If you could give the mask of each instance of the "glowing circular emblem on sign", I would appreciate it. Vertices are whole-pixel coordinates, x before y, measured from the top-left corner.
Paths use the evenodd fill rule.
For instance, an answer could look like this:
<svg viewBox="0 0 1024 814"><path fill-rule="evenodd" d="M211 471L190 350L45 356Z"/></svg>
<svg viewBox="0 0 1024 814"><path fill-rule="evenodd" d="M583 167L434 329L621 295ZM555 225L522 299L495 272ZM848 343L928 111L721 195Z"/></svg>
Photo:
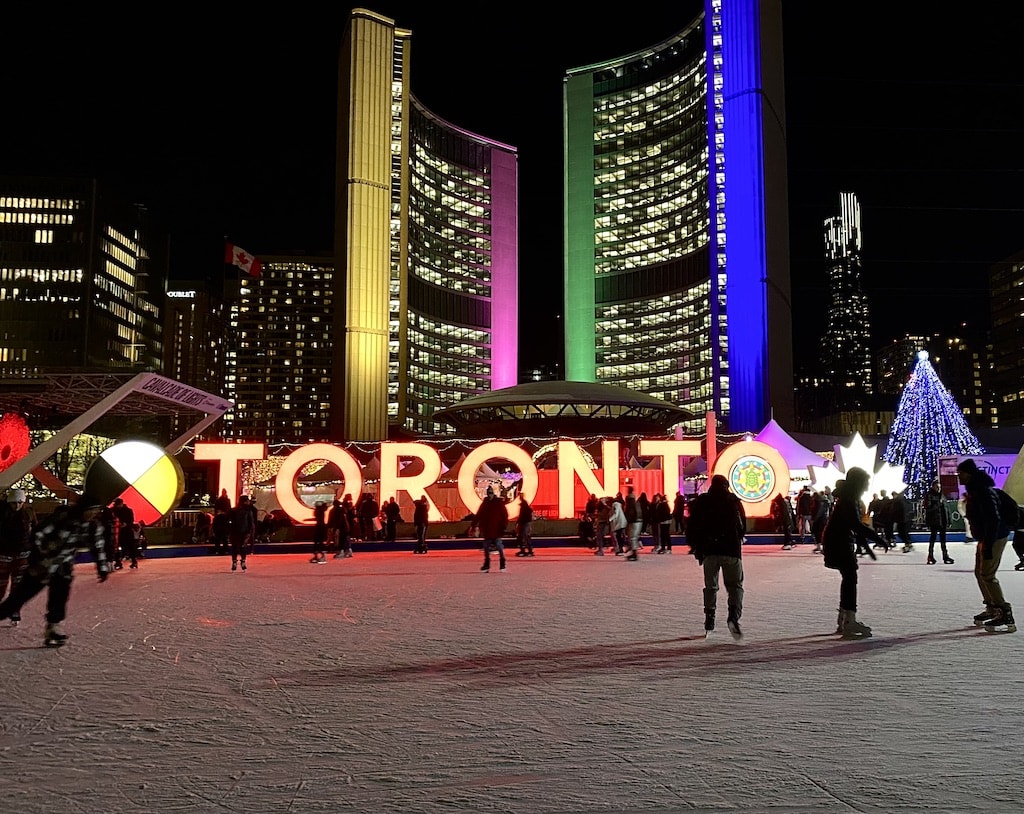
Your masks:
<svg viewBox="0 0 1024 814"><path fill-rule="evenodd" d="M179 502L184 490L184 478L179 463L158 446L145 442L132 441L115 444L107 449L91 463L85 477L85 491L95 496L106 505L119 496L134 512L136 521L152 524L169 512Z"/></svg>
<svg viewBox="0 0 1024 814"><path fill-rule="evenodd" d="M769 517L771 500L779 493L788 494L790 486L790 474L788 465L777 450L760 441L743 441L731 445L715 460L712 474L722 474L729 480L731 489L743 502L747 518Z"/></svg>
<svg viewBox="0 0 1024 814"><path fill-rule="evenodd" d="M774 472L770 466L761 458L752 456L746 456L733 463L728 476L732 490L743 500L750 502L760 501L773 490L776 480Z"/></svg>

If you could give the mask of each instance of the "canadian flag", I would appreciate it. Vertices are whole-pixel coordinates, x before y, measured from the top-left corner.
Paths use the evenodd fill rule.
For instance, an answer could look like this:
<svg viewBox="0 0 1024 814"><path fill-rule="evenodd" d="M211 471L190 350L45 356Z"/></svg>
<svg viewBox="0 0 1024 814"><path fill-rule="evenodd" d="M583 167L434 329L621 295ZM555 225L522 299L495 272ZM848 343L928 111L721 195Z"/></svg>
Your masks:
<svg viewBox="0 0 1024 814"><path fill-rule="evenodd" d="M225 263L235 266L256 279L260 276L262 265L259 259L254 256L243 249L230 243L226 243L225 250Z"/></svg>

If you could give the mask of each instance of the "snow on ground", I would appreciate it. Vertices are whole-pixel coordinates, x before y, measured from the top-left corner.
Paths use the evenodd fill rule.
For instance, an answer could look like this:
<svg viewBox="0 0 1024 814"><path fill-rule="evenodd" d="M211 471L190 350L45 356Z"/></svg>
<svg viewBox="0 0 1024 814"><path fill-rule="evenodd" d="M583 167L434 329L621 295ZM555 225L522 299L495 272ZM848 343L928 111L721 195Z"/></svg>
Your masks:
<svg viewBox="0 0 1024 814"><path fill-rule="evenodd" d="M230 572L227 557L152 558L100 585L90 564L78 566L65 627L71 642L59 650L41 648L43 597L26 606L21 627L0 629L0 799L11 814L106 812L551 812L768 812L772 814L897 812L1021 814L1024 794L1017 763L1024 748L1024 634L988 634L970 623L982 606L972 572L974 544L951 545L955 565L925 566L925 549L862 564L860 617L876 631L870 640L846 643L834 635L839 579L804 545L789 553L765 546L747 547L744 640L735 643L724 628L704 639L700 569L683 548L666 557L644 551L638 564L571 548L538 548L535 559L509 558L508 572L480 573L480 551L363 554L314 566L305 554L253 555L248 572ZM1024 572L1014 572L1009 549L1000 576L1009 599L1024 610Z"/></svg>

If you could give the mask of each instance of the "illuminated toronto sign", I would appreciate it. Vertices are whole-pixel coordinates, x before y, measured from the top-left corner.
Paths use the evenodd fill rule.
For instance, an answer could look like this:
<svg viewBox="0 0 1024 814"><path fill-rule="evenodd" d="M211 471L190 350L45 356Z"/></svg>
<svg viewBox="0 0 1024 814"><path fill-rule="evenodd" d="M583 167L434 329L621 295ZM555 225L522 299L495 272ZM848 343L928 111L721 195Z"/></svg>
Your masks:
<svg viewBox="0 0 1024 814"><path fill-rule="evenodd" d="M777 449L758 441L740 441L728 447L710 464L708 475L723 474L729 479L733 491L742 499L748 517L769 517L771 500L778 494L790 492L790 469ZM398 495L404 492L414 499L426 494L432 523L445 519L425 490L436 483L444 468L439 453L432 446L421 442L381 442L380 449L379 495ZM558 517L576 517L575 486L578 481L586 492L600 496L614 495L622 489L618 464L619 440L605 440L602 444L602 467L592 470L586 454L575 441L557 441ZM322 460L335 464L341 472L346 491L357 501L364 485L360 463L342 448L326 443L313 443L294 450L285 459L275 479L276 497L283 510L297 522L311 523L313 510L299 499L296 489L297 477L308 464ZM508 461L521 472L520 493L531 504L536 496L540 480L538 470L530 453L510 442L488 441L468 452L457 475L458 494L470 512L476 513L481 502L475 487L475 474L481 465L493 460ZM239 495L239 473L241 461L266 459L266 443L196 442L193 459L219 464L217 492ZM639 456L661 458L661 494L672 495L679 489L681 461L701 456L700 440L641 439L638 450ZM511 519L518 515L518 501L508 504ZM418 459L423 467L408 467L409 459ZM403 474L404 468L417 474Z"/></svg>

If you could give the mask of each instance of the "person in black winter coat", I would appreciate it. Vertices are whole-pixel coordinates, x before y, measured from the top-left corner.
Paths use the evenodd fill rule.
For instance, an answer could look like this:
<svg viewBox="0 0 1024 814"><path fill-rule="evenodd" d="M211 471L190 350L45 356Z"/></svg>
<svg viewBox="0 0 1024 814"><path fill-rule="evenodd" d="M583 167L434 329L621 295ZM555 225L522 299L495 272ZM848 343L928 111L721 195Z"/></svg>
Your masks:
<svg viewBox="0 0 1024 814"><path fill-rule="evenodd" d="M231 570L235 571L239 561L243 571L247 570L246 558L250 536L254 530L255 522L248 495L241 495L238 503L231 511L229 515L230 521L229 537L232 562Z"/></svg>
<svg viewBox="0 0 1024 814"><path fill-rule="evenodd" d="M104 504L86 492L73 505L61 506L47 519L41 523L33 535L26 569L8 597L0 605L0 619L12 618L19 613L23 605L43 590L47 588L45 646L56 647L65 643L68 637L57 627L64 620L74 574L75 558L80 548L90 548L96 561L99 582L106 581L109 573L104 536L101 526L95 521Z"/></svg>
<svg viewBox="0 0 1024 814"><path fill-rule="evenodd" d="M893 493L890 510L892 515L892 519L897 535L903 543L902 552L907 554L914 549L910 536L909 528L911 520L911 505L907 502L903 492Z"/></svg>
<svg viewBox="0 0 1024 814"><path fill-rule="evenodd" d="M930 532L927 565L935 564L934 547L938 536L944 564L953 564L954 560L948 555L947 546L946 530L949 524L949 515L947 505L938 480L932 483L925 497L925 520Z"/></svg>
<svg viewBox="0 0 1024 814"><path fill-rule="evenodd" d="M795 518L791 503L785 494L780 492L773 500L771 504L771 513L776 531L784 536L783 550L791 550L793 546L793 535L795 524Z"/></svg>
<svg viewBox="0 0 1024 814"><path fill-rule="evenodd" d="M429 501L426 495L422 495L419 500L414 502L413 523L415 528L416 540L416 546L413 553L420 554L428 554L428 548L426 538L429 520L429 510L430 506Z"/></svg>
<svg viewBox="0 0 1024 814"><path fill-rule="evenodd" d="M1010 603L1006 601L996 575L1010 532L1008 524L1003 520L998 496L995 490L993 479L984 471L979 469L973 459L966 459L957 465L958 477L966 492L965 516L973 535L976 539L975 575L986 609L974 617L975 624L984 625L986 630L1012 632L1016 630Z"/></svg>
<svg viewBox="0 0 1024 814"><path fill-rule="evenodd" d="M314 507L313 554L310 562L319 564L326 562L326 547L329 530L327 519L328 504L324 501L317 501Z"/></svg>
<svg viewBox="0 0 1024 814"><path fill-rule="evenodd" d="M9 582L12 592L22 577L28 565L32 535L36 520L34 512L28 507L25 492L19 488L10 492L5 502L0 503L0 598L4 597ZM10 617L12 625L17 625L20 620L20 612L13 612Z"/></svg>
<svg viewBox="0 0 1024 814"><path fill-rule="evenodd" d="M823 533L823 551L825 567L840 571L841 579L837 632L845 638L863 638L871 636L871 628L856 620L858 567L856 552L858 537L870 539L883 546L883 536L862 521L861 497L865 492L870 482L870 474L858 467L852 467L846 474L845 480L838 485L834 493L836 501ZM877 559L872 549L866 547L866 553L873 559Z"/></svg>
<svg viewBox="0 0 1024 814"><path fill-rule="evenodd" d="M740 620L742 616L744 591L743 584L742 547L746 529L746 515L741 501L729 491L729 480L721 475L714 475L707 492L698 496L690 506L690 515L687 527L687 543L704 572L704 585L703 594L706 632L714 630L720 571L728 597L728 627L735 639L741 636Z"/></svg>

